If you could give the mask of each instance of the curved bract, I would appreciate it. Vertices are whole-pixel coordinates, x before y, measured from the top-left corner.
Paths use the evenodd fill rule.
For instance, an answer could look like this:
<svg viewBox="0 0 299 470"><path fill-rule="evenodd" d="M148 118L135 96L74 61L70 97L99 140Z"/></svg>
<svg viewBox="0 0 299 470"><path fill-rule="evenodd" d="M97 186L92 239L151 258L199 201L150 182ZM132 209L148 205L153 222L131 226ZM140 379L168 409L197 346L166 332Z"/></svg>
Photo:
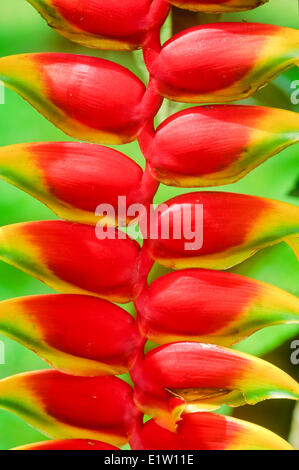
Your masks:
<svg viewBox="0 0 299 470"><path fill-rule="evenodd" d="M172 4L180 8L189 10L197 12L218 13L222 13L235 12L245 11L253 9L268 2L270 0L167 0Z"/></svg>
<svg viewBox="0 0 299 470"><path fill-rule="evenodd" d="M65 440L53 440L40 442L17 447L10 450L35 450L39 451L46 450L44 451L57 450L80 450L84 451L89 450L99 451L106 450L121 450L114 446L99 441L88 439L67 439Z"/></svg>
<svg viewBox="0 0 299 470"><path fill-rule="evenodd" d="M12 412L48 436L59 439L94 439L118 446L124 445L129 439L136 426L139 425L140 415L134 406L131 386L116 377L99 377L91 378L66 375L57 371L47 370L14 375L0 381L0 407Z"/></svg>
<svg viewBox="0 0 299 470"><path fill-rule="evenodd" d="M207 187L234 183L265 161L285 148L297 142L299 138L299 122L298 113L278 109L252 106L224 105L216 105L190 108L174 114L162 123L155 132L152 125L148 124L138 138L144 154L150 165L151 174L159 181L167 185L183 187Z"/></svg>
<svg viewBox="0 0 299 470"><path fill-rule="evenodd" d="M147 34L152 30L161 27L169 11L169 6L166 0L117 0L79 0L26 0L38 10L52 28L68 39L88 47L113 50L132 50L142 47Z"/></svg>
<svg viewBox="0 0 299 470"><path fill-rule="evenodd" d="M100 221L111 226L120 224L124 225L132 219L126 217L127 207L135 203L150 204L159 184L150 176L148 169L143 173L142 169L131 159L124 154L110 148L90 144L70 142L46 142L44 143L30 143L13 145L0 148L0 177L32 195L48 206L55 213L62 218L76 222L85 223L93 225ZM103 209L109 206L113 213L109 217L105 215L96 215L96 209L103 204ZM118 208L121 203L119 197L124 203L124 214L118 214Z"/></svg>
<svg viewBox="0 0 299 470"><path fill-rule="evenodd" d="M299 384L284 372L271 364L265 361L241 352L215 345L191 342L178 342L165 345L152 350L137 361L131 373L135 384L134 396L137 407L144 413L152 417L163 427L175 432L177 422L183 414L196 411L213 410L224 404L234 407L249 404L255 404L266 399L275 398L286 398L299 401Z"/></svg>
<svg viewBox="0 0 299 470"><path fill-rule="evenodd" d="M0 329L1 333L17 341L32 350L54 367L63 372L83 376L112 375L119 375L127 372L144 343L144 340L138 332L133 317L121 308L107 301L88 296L76 295L62 295L52 295L21 297L0 302Z"/></svg>
<svg viewBox="0 0 299 470"><path fill-rule="evenodd" d="M260 426L238 419L229 416L225 416L212 413L201 412L184 415L178 423L176 433L171 432L161 427L153 420L147 421L142 428L131 439L130 443L133 450L294 450L290 444L272 432Z"/></svg>
<svg viewBox="0 0 299 470"><path fill-rule="evenodd" d="M161 99L151 92L151 88L146 89L143 83L130 71L116 63L102 59L83 55L56 53L39 53L37 54L26 54L4 57L0 59L0 80L10 88L19 94L25 99L58 128L75 138L99 143L120 144L133 141L141 130L147 120L155 115L161 103Z"/></svg>
<svg viewBox="0 0 299 470"><path fill-rule="evenodd" d="M265 198L233 193L205 191L186 194L176 197L164 203L156 209L155 216L151 218L158 237L145 240L144 246L152 258L162 265L176 269L197 267L215 269L227 269L245 260L263 248L277 244L282 241L287 241L299 258L299 208L293 205Z"/></svg>
<svg viewBox="0 0 299 470"><path fill-rule="evenodd" d="M94 227L62 221L43 221L14 224L0 228L0 259L28 273L62 293L89 294L122 303L130 302L142 289L152 264L147 258L146 253L141 251L137 242L131 239L122 232L108 228L101 239L97 237Z"/></svg>
<svg viewBox="0 0 299 470"><path fill-rule="evenodd" d="M145 61L153 79L153 85L160 94L174 101L196 103L218 103L233 101L247 98L278 75L297 63L299 56L299 32L294 29L265 24L255 23L223 22L198 26L186 30L174 36L161 47L158 35L152 35L144 48Z"/></svg>
<svg viewBox="0 0 299 470"><path fill-rule="evenodd" d="M164 344L176 341L197 341L228 346L244 339L256 331L268 326L289 323L299 323L299 299L285 291L274 286L242 276L230 273L211 270L191 269L186 269L167 274L153 281L148 288L144 290L135 302L137 313L137 323L141 333L150 340L159 344Z"/></svg>

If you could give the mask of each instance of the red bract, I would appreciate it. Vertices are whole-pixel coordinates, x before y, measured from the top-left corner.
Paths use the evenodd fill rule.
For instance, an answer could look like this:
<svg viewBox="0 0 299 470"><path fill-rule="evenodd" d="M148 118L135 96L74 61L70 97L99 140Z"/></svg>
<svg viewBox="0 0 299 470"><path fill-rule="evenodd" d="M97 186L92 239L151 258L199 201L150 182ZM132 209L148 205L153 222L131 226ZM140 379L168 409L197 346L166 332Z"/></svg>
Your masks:
<svg viewBox="0 0 299 470"><path fill-rule="evenodd" d="M154 260L163 265L176 269L197 267L217 269L227 269L245 260L263 248L285 241L291 246L299 258L299 208L293 205L269 199L233 193L217 192L196 192L178 196L164 203L157 209L150 223L154 228L155 237L151 236L145 242L144 246Z"/></svg>
<svg viewBox="0 0 299 470"><path fill-rule="evenodd" d="M238 180L269 158L290 145L299 141L299 122L298 113L271 108L251 106L222 105L196 107L184 110L171 116L159 126L155 132L151 123L147 125L139 137L139 142L146 158L150 165L151 173L157 180L169 185L187 187L210 186L230 184Z"/></svg>
<svg viewBox="0 0 299 470"><path fill-rule="evenodd" d="M147 253L141 251L137 242L131 239L123 233L111 228L103 233L103 239L98 239L93 227L61 221L43 221L37 222L9 225L0 229L0 259L27 272L62 293L90 294L122 303L128 302L138 295L144 284L152 264L147 258Z"/></svg>
<svg viewBox="0 0 299 470"><path fill-rule="evenodd" d="M169 8L166 0L124 0L84 0L84 3L80 0L26 0L35 7L53 28L67 38L88 47L103 49L129 50L141 47L149 31L161 27L167 15Z"/></svg>
<svg viewBox="0 0 299 470"><path fill-rule="evenodd" d="M169 3L181 8L197 11L216 13L250 10L266 2L268 0L141 0L137 2L133 0L109 0L85 0L84 5L78 0L26 0L34 6L48 23L52 27L63 36L73 41L88 47L115 50L132 50L142 47L148 36L152 31L160 29L169 12Z"/></svg>
<svg viewBox="0 0 299 470"><path fill-rule="evenodd" d="M0 177L36 197L66 221L30 222L0 227L0 259L32 275L63 294L16 298L0 302L0 332L32 350L57 369L22 374L0 380L0 407L14 413L55 440L17 448L24 450L115 450L129 442L134 449L291 449L288 443L261 427L235 419L205 412L226 405L234 407L274 398L299 399L299 383L270 363L224 346L241 340L261 328L279 323L299 323L299 299L279 288L244 277L217 271L237 265L260 250L285 240L299 258L299 207L263 198L230 193L204 192L185 194L166 202L154 211L151 204L160 182L180 187L211 186L232 183L287 146L298 141L299 123L296 113L261 107L217 105L187 109L170 117L154 130L155 117L165 97L175 101L202 103L228 102L246 98L298 61L299 32L290 28L252 23L221 23L198 26L181 32L161 46L160 31L171 4L191 10L218 13L256 8L267 0L28 0L58 33L80 44L96 48L130 50L142 47L149 78L147 89L140 79L124 67L104 59L72 54L49 53L25 54L0 58L0 81L23 97L52 123L73 138L99 143L122 144L138 139L147 164L144 171L126 156L109 148L80 143L52 142L13 145L0 149ZM154 261L170 268L197 268L166 274L147 287L147 278ZM142 247L117 227L137 221L145 239ZM121 303L135 301L137 320L119 307L97 297ZM163 345L144 355L147 338ZM113 375L130 373L135 389ZM154 419L143 425L142 412Z"/></svg>
<svg viewBox="0 0 299 470"><path fill-rule="evenodd" d="M131 445L134 450L294 450L290 444L266 429L256 425L235 418L209 413L202 412L185 415L178 424L176 433L171 432L157 425L153 419L145 423L142 429L137 432L131 439Z"/></svg>
<svg viewBox="0 0 299 470"><path fill-rule="evenodd" d="M113 149L101 146L74 142L48 142L12 145L0 148L0 177L29 193L44 203L60 216L71 221L94 224L103 219L103 224L114 225L120 223L124 225L132 220L127 214L127 207L135 203L150 204L159 184L152 178L147 167L144 173L134 161L125 155ZM111 206L115 214L104 215L104 208ZM123 214L118 213L119 197L123 200ZM102 214L96 214L96 209L103 203Z"/></svg>
<svg viewBox="0 0 299 470"><path fill-rule="evenodd" d="M27 445L18 447L11 450L35 450L39 451L46 450L44 451L55 450L80 450L84 451L89 450L99 451L108 450L121 450L114 446L98 441L93 440L75 439L68 439L66 440L58 440L46 441Z"/></svg>
<svg viewBox="0 0 299 470"><path fill-rule="evenodd" d="M5 57L0 59L0 79L9 87L18 93L61 130L75 138L99 143L120 144L134 140L142 129L148 119L152 118L158 110L162 100L155 94L151 88L146 89L143 83L131 72L125 68L113 62L98 58L72 54L42 53L40 54L27 54Z"/></svg>
<svg viewBox="0 0 299 470"><path fill-rule="evenodd" d="M270 363L246 354L230 349L214 345L191 342L178 342L165 345L152 350L143 358L139 358L131 372L135 384L134 395L136 405L142 412L152 417L163 427L175 432L176 425L182 414L196 411L213 410L224 404L234 407L249 404L255 404L266 399L275 398L286 398L299 401L299 384L291 377Z"/></svg>
<svg viewBox="0 0 299 470"><path fill-rule="evenodd" d="M128 371L145 341L138 332L134 319L126 311L111 303L94 297L75 295L46 295L44 296L36 296L22 297L0 302L0 331L5 335L18 341L38 354L53 366L61 371L75 375L87 376L123 374Z"/></svg>
<svg viewBox="0 0 299 470"><path fill-rule="evenodd" d="M152 282L150 286L142 292L135 302L137 313L137 323L142 334L152 341L161 344L185 340L220 344L229 346L245 338L256 331L267 326L286 323L299 323L299 299L289 293L268 284L231 273L196 269L187 269L181 271L173 272L165 275Z"/></svg>
<svg viewBox="0 0 299 470"><path fill-rule="evenodd" d="M61 439L94 439L110 443L119 446L125 444L140 423L141 416L134 406L131 387L123 381L115 377L101 377L91 378L66 375L56 371L47 370L16 375L0 381L0 407L14 413L50 437Z"/></svg>
<svg viewBox="0 0 299 470"><path fill-rule="evenodd" d="M293 29L265 24L244 23L218 23L199 26L185 30L172 38L161 47L158 35L153 35L144 48L144 58L153 80L154 87L160 94L174 101L199 103L214 102L228 102L248 97L276 76L296 63L298 55L299 32Z"/></svg>

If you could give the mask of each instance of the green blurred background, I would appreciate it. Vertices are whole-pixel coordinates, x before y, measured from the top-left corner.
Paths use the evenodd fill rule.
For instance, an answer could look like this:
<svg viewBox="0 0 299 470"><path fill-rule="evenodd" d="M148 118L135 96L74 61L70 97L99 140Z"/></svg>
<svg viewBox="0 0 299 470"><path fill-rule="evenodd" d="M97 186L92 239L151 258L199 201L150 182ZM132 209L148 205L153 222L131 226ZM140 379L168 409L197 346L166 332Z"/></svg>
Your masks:
<svg viewBox="0 0 299 470"><path fill-rule="evenodd" d="M146 81L147 75L143 64L141 52L123 53L98 52L77 46L60 37L50 29L34 9L24 0L1 0L0 13L0 56L29 52L70 52L101 56L118 62L132 70L141 78ZM267 162L238 183L225 187L224 190L269 197L299 205L299 146L293 146ZM48 122L16 94L6 89L5 94L5 104L0 105L0 146L24 142L66 140L71 140ZM282 244L273 248L265 250L237 267L233 271L274 284L299 296L299 267L295 256L287 245ZM299 374L299 366L290 365L291 339L299 339L299 327L290 326L269 328L254 335L249 339L238 345L238 349L262 356L284 369L298 380ZM56 218L47 208L26 194L0 180L0 225L26 221ZM273 400L253 407L246 406L234 411L234 415L265 426L288 439L294 408L294 403L278 400ZM298 0L270 0L268 4L248 13L222 16L224 21L239 20L255 21L299 28ZM290 98L291 92L291 81L299 79L299 72L297 68L293 68L244 103L274 106L299 112L299 106L292 105ZM0 267L0 300L23 295L48 293L52 291L40 282L1 262ZM15 446L46 439L42 435L8 412L0 411L0 449L5 450ZM0 378L21 372L48 367L32 353L16 343L0 336L5 346L5 364L0 365ZM161 202L185 191L161 185L155 202ZM121 150L143 166L143 159L137 144L124 145ZM166 101L157 117L159 121L183 107ZM163 36L166 40L171 34L171 17L163 29ZM156 277L166 271L156 266L151 277ZM127 309L133 313L132 306Z"/></svg>

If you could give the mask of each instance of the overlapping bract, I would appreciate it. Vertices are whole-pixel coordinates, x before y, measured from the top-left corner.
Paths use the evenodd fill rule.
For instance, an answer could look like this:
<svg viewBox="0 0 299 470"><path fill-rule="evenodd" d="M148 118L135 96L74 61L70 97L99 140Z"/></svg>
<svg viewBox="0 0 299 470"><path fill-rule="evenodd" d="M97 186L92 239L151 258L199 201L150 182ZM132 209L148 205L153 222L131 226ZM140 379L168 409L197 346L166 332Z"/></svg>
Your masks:
<svg viewBox="0 0 299 470"><path fill-rule="evenodd" d="M297 63L299 56L299 32L294 29L258 23L234 23L224 22L193 27L178 34L165 43L161 49L159 36L152 35L144 49L145 61L152 77L153 85L157 92L171 100L190 103L218 103L233 101L247 98L278 75Z"/></svg>
<svg viewBox="0 0 299 470"><path fill-rule="evenodd" d="M97 238L94 227L62 221L43 221L37 222L14 224L0 228L0 259L32 275L56 290L63 293L88 294L122 303L128 302L137 296L144 286L152 261L148 260L146 252L140 250L138 243L123 233L111 228L106 231L102 239Z"/></svg>
<svg viewBox="0 0 299 470"><path fill-rule="evenodd" d="M0 302L0 332L6 335L34 351L57 369L70 374L84 376L111 375L119 375L128 371L144 342L136 327L133 317L119 307L109 302L93 297L77 295L61 295L32 296L18 298Z"/></svg>
<svg viewBox="0 0 299 470"><path fill-rule="evenodd" d="M84 4L78 0L27 0L44 18L52 28L68 39L91 48L115 50L134 50L142 47L152 32L160 29L166 18L169 11L169 4L188 10L211 13L219 13L249 10L258 7L269 0L141 0L137 2L133 0L109 0L85 0Z"/></svg>
<svg viewBox="0 0 299 470"><path fill-rule="evenodd" d="M159 181L167 185L183 187L203 187L221 185L234 183L270 157L276 154L288 146L298 142L299 134L299 119L297 113L278 109L253 106L220 105L189 108L171 116L159 126L155 132L151 122L146 126L138 138L145 157L150 165L151 174Z"/></svg>
<svg viewBox="0 0 299 470"><path fill-rule="evenodd" d="M264 247L286 241L299 257L299 208L279 202L237 194L204 192L180 196L158 210L158 231L166 226L171 230L180 232L182 219L176 217L183 206L203 205L203 247L187 250L188 237L146 240L143 248L116 229L107 229L106 236L97 238L92 227L65 222L43 222L12 225L0 229L0 258L36 277L57 290L69 294L20 298L0 302L0 331L35 351L58 370L22 374L0 381L0 407L11 411L56 440L18 448L24 450L113 450L129 441L133 449L291 449L290 445L266 429L232 418L203 412L223 405L238 406L271 398L299 399L299 385L295 380L269 363L242 353L211 344L229 345L268 325L298 322L299 311L297 298L275 287L239 276L214 271L236 265ZM160 182L176 186L210 186L234 182L280 150L298 141L298 123L296 114L267 108L217 105L186 110L171 117L154 131L153 120L165 96L173 100L199 103L232 101L249 96L277 75L297 62L299 36L296 30L252 23L223 23L192 28L177 35L161 47L160 30L171 4L196 11L216 13L253 9L267 0L168 0L115 1L88 0L84 3L70 0L28 0L56 30L69 39L89 47L130 50L142 47L150 76L148 88L134 75L123 67L102 59L66 54L28 54L0 59L0 79L29 102L59 128L75 138L101 143L123 144L138 138L147 161L145 173L123 154L104 147L75 143L24 144L2 148L0 152L0 177L26 191L47 205L58 215L70 221L94 225L102 214L94 214L98 204L105 203L116 209L118 195L127 196L126 206L139 203L149 206ZM165 275L146 288L146 279L154 260L172 268L207 267L215 270L190 269ZM120 302L136 301L137 321L119 307L86 294ZM143 346L147 338L165 345L143 356ZM107 375L120 374L129 370L133 378L135 390L121 380ZM191 215L191 232L200 231L195 216ZM144 411L155 419L141 425ZM121 215L116 211L116 218L107 225L119 225Z"/></svg>
<svg viewBox="0 0 299 470"><path fill-rule="evenodd" d="M90 224L96 224L103 219L103 224L116 225L120 224L124 225L133 218L127 217L127 208L134 203L147 204L151 202L159 184L151 176L147 167L144 174L141 168L131 159L125 155L113 149L96 145L71 142L47 142L12 145L0 148L0 177L32 195L48 206L60 217L75 222ZM110 218L100 214L96 215L100 204L104 205L102 211L110 205L114 210L114 216ZM123 214L118 214L119 198L124 201Z"/></svg>
<svg viewBox="0 0 299 470"><path fill-rule="evenodd" d="M142 47L147 35L153 30L161 27L169 11L169 6L167 0L122 0L86 0L82 1L78 0L26 0L34 6L54 29L67 38L88 47L113 50L132 50Z"/></svg>
<svg viewBox="0 0 299 470"><path fill-rule="evenodd" d="M250 95L272 78L297 63L299 36L296 30L269 25L250 23L218 23L192 28L174 37L161 48L159 40L159 32L153 33L144 48L145 60L151 75L150 85L146 90L142 82L134 75L122 66L102 59L72 54L27 54L16 56L5 57L0 60L0 79L27 100L60 129L74 137L99 143L123 143L133 141L143 129L147 121L153 118L162 103L159 94L173 100L200 103L241 99ZM231 41L235 51L232 57L228 45ZM68 87L65 87L65 76L69 77ZM116 105L119 112L114 112Z"/></svg>
<svg viewBox="0 0 299 470"><path fill-rule="evenodd" d="M229 346L245 338L258 330L267 326L288 323L299 323L299 299L291 294L271 285L235 274L211 270L187 269L167 274L152 282L149 287L142 292L135 302L137 313L137 323L142 334L152 341L161 344L170 343L176 341L197 341Z"/></svg>
<svg viewBox="0 0 299 470"><path fill-rule="evenodd" d="M177 431L174 433L161 427L153 420L147 421L141 429L132 438L130 442L133 450L241 450L294 450L292 446L278 436L264 428L232 417L219 415L211 413L201 412L186 415L178 422Z"/></svg>
<svg viewBox="0 0 299 470"><path fill-rule="evenodd" d="M92 439L106 442L118 446L124 445L130 438L136 427L140 425L141 416L134 405L132 389L128 384L116 377L77 377L63 374L57 371L47 370L16 375L0 381L0 407L12 412L48 436L57 439Z"/></svg>
<svg viewBox="0 0 299 470"><path fill-rule="evenodd" d="M175 433L161 427L153 420L147 421L141 430L135 434L131 440L131 445L134 450L203 450L293 450L292 446L272 432L259 426L228 416L223 416L211 413L200 412L202 413L192 413L184 416L179 422Z"/></svg>
<svg viewBox="0 0 299 470"><path fill-rule="evenodd" d="M275 398L284 398L299 400L299 384L287 374L268 362L234 350L215 345L191 342L178 342L158 347L147 353L143 359L140 357L131 373L135 384L134 395L136 405L144 413L154 418L158 424L173 432L182 414L196 411L215 410L224 404L234 407L249 404L255 404L266 399Z"/></svg>
<svg viewBox="0 0 299 470"><path fill-rule="evenodd" d="M161 99L142 83L133 73L116 63L102 59L83 55L56 53L41 53L37 54L24 54L0 58L0 80L24 98L50 121L67 134L75 138L99 143L116 144L121 144L135 140L148 119L153 118L161 104ZM66 76L68 79L66 87Z"/></svg>
<svg viewBox="0 0 299 470"><path fill-rule="evenodd" d="M199 267L217 269L227 269L242 262L263 248L277 244L282 241L287 242L299 258L299 208L293 205L269 199L235 193L206 191L180 195L164 203L156 209L155 214L152 218L155 229L158 236L154 239L149 237L145 242L145 247L154 260L163 265L175 269ZM200 206L203 210L202 221L201 216Z"/></svg>

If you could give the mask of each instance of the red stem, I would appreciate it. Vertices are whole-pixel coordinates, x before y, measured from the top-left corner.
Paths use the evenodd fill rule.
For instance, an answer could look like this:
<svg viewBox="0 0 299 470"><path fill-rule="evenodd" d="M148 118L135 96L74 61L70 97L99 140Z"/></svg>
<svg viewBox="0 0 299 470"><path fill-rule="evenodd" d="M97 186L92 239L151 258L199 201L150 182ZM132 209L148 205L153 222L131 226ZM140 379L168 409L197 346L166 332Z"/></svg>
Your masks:
<svg viewBox="0 0 299 470"><path fill-rule="evenodd" d="M153 75L155 64L156 63L162 48L161 43L160 33L160 29L156 29L149 32L145 40L143 48L143 53L145 64L150 74Z"/></svg>
<svg viewBox="0 0 299 470"><path fill-rule="evenodd" d="M146 162L146 164L142 179L140 188L141 192L141 196L147 201L152 201L159 187L160 184L152 175L150 162Z"/></svg>
<svg viewBox="0 0 299 470"><path fill-rule="evenodd" d="M152 148L155 136L155 130L153 121L151 120L152 121L148 121L142 130L138 137L138 141L139 145L144 157L149 162L152 151Z"/></svg>

